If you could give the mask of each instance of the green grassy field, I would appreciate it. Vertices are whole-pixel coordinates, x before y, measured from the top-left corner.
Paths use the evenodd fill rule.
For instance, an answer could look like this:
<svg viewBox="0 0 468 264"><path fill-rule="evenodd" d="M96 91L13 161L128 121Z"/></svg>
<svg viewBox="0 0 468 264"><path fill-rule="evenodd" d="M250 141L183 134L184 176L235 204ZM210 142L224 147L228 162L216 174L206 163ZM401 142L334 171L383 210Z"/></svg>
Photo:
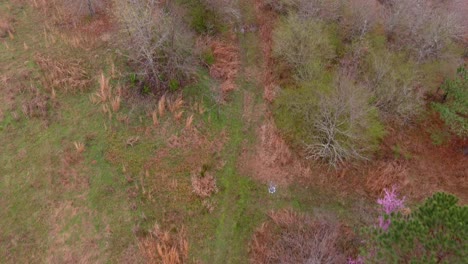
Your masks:
<svg viewBox="0 0 468 264"><path fill-rule="evenodd" d="M126 65L118 62L115 54L102 45L90 50L74 48L53 31L47 32L39 12L31 7L2 2L0 6L0 14L12 14L16 18L14 39L2 39L0 47L0 77L5 78L0 91L2 95L0 109L4 114L0 122L0 263L58 263L83 261L87 263L137 263L143 261L138 249L138 238L158 223L163 229L174 232L185 226L188 231L190 262L217 263L246 263L248 259L248 244L256 227L267 219L267 212L274 209L290 207L312 214L324 212L351 223L359 222L354 217L356 207L368 202L356 197L339 197L329 191L308 186L279 187L276 193L268 194L268 186L238 172L239 158L243 150L252 151L257 141L256 131L263 119L246 120L243 116L244 96L250 95L255 106L263 104L263 89L257 83L248 79L246 69L262 67L258 36L254 32L238 36L242 56L236 91L232 92L228 104L217 105L212 98L210 88L217 83L201 70L199 81L183 91L185 104L200 103L207 111L198 114L187 107L183 120L193 113L194 122L203 144L220 141L221 148L213 150L190 142L195 132L186 131L184 121L176 121L171 113L160 119L160 126L154 127L146 112L147 106L139 106L124 100L120 110L111 117L103 112L101 106L91 102L90 97L98 88L98 77L101 70L110 77L110 61L115 61L117 69L124 69ZM73 93L58 91L54 99L41 80L44 74L33 59L37 52L65 59L71 56L83 60L86 70L92 78L88 91ZM215 206L211 214L191 191L191 173L204 166L216 177L219 191L208 199ZM29 117L22 113L22 106L39 94L48 97L48 114L42 118ZM173 136L188 140L182 148L170 147L169 139ZM81 154L75 149L74 142L83 142L85 149ZM125 79L115 78L110 81L113 87ZM133 146L127 143L131 137L139 139ZM246 24L253 18L246 9ZM156 100L146 100L150 104L157 104Z"/></svg>

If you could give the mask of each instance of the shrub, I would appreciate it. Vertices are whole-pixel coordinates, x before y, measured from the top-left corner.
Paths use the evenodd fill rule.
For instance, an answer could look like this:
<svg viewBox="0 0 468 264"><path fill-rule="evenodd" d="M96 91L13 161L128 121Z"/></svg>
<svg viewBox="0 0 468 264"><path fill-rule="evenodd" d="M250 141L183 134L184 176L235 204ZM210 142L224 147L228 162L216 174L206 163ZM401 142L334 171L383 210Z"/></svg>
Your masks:
<svg viewBox="0 0 468 264"><path fill-rule="evenodd" d="M240 21L241 17L241 15L239 7L239 0L202 0L204 4L216 14L220 16L220 20L221 20L227 23L235 23Z"/></svg>
<svg viewBox="0 0 468 264"><path fill-rule="evenodd" d="M136 69L136 74L139 80L142 80L141 87L147 86L151 88L154 93L160 93L168 89L171 83L185 84L195 73L196 65L196 61L193 53L194 41L192 34L187 29L180 19L173 14L158 7L156 1L147 0L137 1L132 1L118 0L116 8L117 15L123 25L124 33L122 36L124 40L123 44L128 53L128 57Z"/></svg>
<svg viewBox="0 0 468 264"><path fill-rule="evenodd" d="M211 9L206 6L206 4L200 1L195 1L190 8L190 13L189 11L190 19L190 25L197 33L202 34L213 34L218 33L222 30L220 18L218 14L217 14Z"/></svg>
<svg viewBox="0 0 468 264"><path fill-rule="evenodd" d="M212 194L217 192L218 190L215 178L211 175L207 175L203 177L196 176L192 176L192 182L193 192L198 196L202 198L206 198L211 196Z"/></svg>
<svg viewBox="0 0 468 264"><path fill-rule="evenodd" d="M468 136L468 74L465 67L460 67L457 71L457 77L452 80L446 80L441 87L445 93L444 98L444 102L433 104L434 108L439 112L442 119L443 119L453 132L460 136L464 137Z"/></svg>
<svg viewBox="0 0 468 264"><path fill-rule="evenodd" d="M283 61L293 69L295 79L300 82L304 82L316 79L323 75L322 71L324 67L329 61L335 57L335 50L331 43L330 37L323 23L319 21L308 19L302 19L295 15L290 15L282 21L273 34L274 47L273 48L273 53L275 57Z"/></svg>
<svg viewBox="0 0 468 264"><path fill-rule="evenodd" d="M251 263L328 263L332 264L339 263L346 263L346 253L352 248L351 235L345 233L343 227L326 219L315 220L308 216L297 213L291 210L282 210L269 213L271 220L262 224L262 226L256 230L251 245L250 256Z"/></svg>
<svg viewBox="0 0 468 264"><path fill-rule="evenodd" d="M463 263L467 259L468 245L468 206L457 206L458 199L453 195L442 193L436 193L415 210L407 215L402 215L401 213L393 211L386 218L389 224L387 229L383 229L379 227L370 229L368 243L369 247L366 252L366 263Z"/></svg>

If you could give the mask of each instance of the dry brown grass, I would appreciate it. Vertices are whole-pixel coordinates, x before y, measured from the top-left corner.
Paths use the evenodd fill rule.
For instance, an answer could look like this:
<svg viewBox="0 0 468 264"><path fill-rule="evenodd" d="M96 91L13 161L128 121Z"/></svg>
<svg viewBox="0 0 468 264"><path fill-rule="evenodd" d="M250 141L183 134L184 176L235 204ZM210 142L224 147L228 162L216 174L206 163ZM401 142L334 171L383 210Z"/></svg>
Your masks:
<svg viewBox="0 0 468 264"><path fill-rule="evenodd" d="M184 111L182 110L174 114L174 116L175 120L180 121L182 118Z"/></svg>
<svg viewBox="0 0 468 264"><path fill-rule="evenodd" d="M14 37L13 33L15 32L15 31L12 25L12 19L5 17L1 17L0 20L0 38L10 37L10 39L13 39Z"/></svg>
<svg viewBox="0 0 468 264"><path fill-rule="evenodd" d="M25 100L22 105L22 110L25 115L30 118L43 118L41 119L47 118L48 114L49 104L48 99L49 101L49 98L37 92L35 96L31 99L29 100Z"/></svg>
<svg viewBox="0 0 468 264"><path fill-rule="evenodd" d="M164 95L159 99L158 104L158 112L160 117L163 117L165 113L166 107L166 95Z"/></svg>
<svg viewBox="0 0 468 264"><path fill-rule="evenodd" d="M304 179L310 177L311 173L310 167L305 165L301 159L293 153L285 141L281 137L272 120L269 118L257 131L260 143L255 146L254 152L243 152L238 168L244 173L253 177L262 182L266 183L273 182L278 185L287 185L297 180Z"/></svg>
<svg viewBox="0 0 468 264"><path fill-rule="evenodd" d="M157 111L155 110L151 112L152 121L154 126L158 126L159 125L159 121Z"/></svg>
<svg viewBox="0 0 468 264"><path fill-rule="evenodd" d="M403 163L396 161L390 162L380 162L373 168L369 169L367 177L366 186L369 192L375 195L380 195L385 188L389 189L393 186L403 187L402 185L408 184L408 173L406 167Z"/></svg>
<svg viewBox="0 0 468 264"><path fill-rule="evenodd" d="M101 73L99 80L99 89L97 93L94 95L99 99L98 101L103 103L108 101L111 97L111 94L112 90L110 84L109 85L110 78L107 77L103 74L105 73Z"/></svg>
<svg viewBox="0 0 468 264"><path fill-rule="evenodd" d="M182 96L178 96L178 97L172 100L167 100L167 105L170 112L172 113L176 112L182 108L184 104L184 99L183 101Z"/></svg>
<svg viewBox="0 0 468 264"><path fill-rule="evenodd" d="M256 230L250 245L250 259L251 263L338 263L346 263L347 255L354 250L352 244L352 234L342 226L326 219L320 220L315 220L305 215L293 211L289 209L285 209L269 213L270 220L264 223Z"/></svg>
<svg viewBox="0 0 468 264"><path fill-rule="evenodd" d="M194 193L201 198L207 198L211 196L213 194L218 192L218 189L216 184L216 180L212 175L205 172L201 172L203 173L195 173L192 177L191 179L193 192Z"/></svg>
<svg viewBox="0 0 468 264"><path fill-rule="evenodd" d="M82 163L84 158L82 154L85 150L85 144L78 142L73 143L74 146L68 145L63 151L60 156L60 166L58 170L61 191L67 190L82 191L86 191L89 187L89 179L86 173L84 173L85 167Z"/></svg>
<svg viewBox="0 0 468 264"><path fill-rule="evenodd" d="M121 100L120 96L117 96L112 99L111 100L111 104L113 112L118 112L120 109L121 104Z"/></svg>
<svg viewBox="0 0 468 264"><path fill-rule="evenodd" d="M185 126L186 129L191 129L192 127L192 125L194 116L193 114L191 115L186 119Z"/></svg>
<svg viewBox="0 0 468 264"><path fill-rule="evenodd" d="M231 44L226 43L221 41L208 39L208 42L211 49L215 58L214 64L211 65L209 69L211 76L222 81L220 88L221 92L221 99L225 100L228 93L236 89L236 85L235 83L240 65L239 51L237 47Z"/></svg>
<svg viewBox="0 0 468 264"><path fill-rule="evenodd" d="M92 211L87 208L78 206L72 201L61 201L50 203L51 212L48 216L49 228L49 241L50 245L46 249L46 258L42 260L47 263L103 263L109 254L102 254L98 244L103 235L95 232L95 228L92 221L96 216ZM76 236L80 238L79 243L76 242ZM77 218L81 221L72 221Z"/></svg>
<svg viewBox="0 0 468 264"><path fill-rule="evenodd" d="M83 66L83 61L71 59L69 60L59 60L39 54L35 58L36 63L38 64L44 74L43 82L45 87L50 90L54 89L58 91L75 92L79 91L81 92L87 89L91 81L89 76Z"/></svg>
<svg viewBox="0 0 468 264"><path fill-rule="evenodd" d="M176 234L171 234L166 231L162 231L158 225L156 224L149 234L139 240L139 249L145 257L148 263L176 264L185 263L188 258L188 253L189 247L185 228L181 228Z"/></svg>
<svg viewBox="0 0 468 264"><path fill-rule="evenodd" d="M85 144L81 142L76 142L76 141L73 143L77 153L79 153L79 154L84 152L85 150Z"/></svg>
<svg viewBox="0 0 468 264"><path fill-rule="evenodd" d="M133 136L129 138L126 141L126 145L129 146L133 147L135 145L139 142L140 138L139 136Z"/></svg>

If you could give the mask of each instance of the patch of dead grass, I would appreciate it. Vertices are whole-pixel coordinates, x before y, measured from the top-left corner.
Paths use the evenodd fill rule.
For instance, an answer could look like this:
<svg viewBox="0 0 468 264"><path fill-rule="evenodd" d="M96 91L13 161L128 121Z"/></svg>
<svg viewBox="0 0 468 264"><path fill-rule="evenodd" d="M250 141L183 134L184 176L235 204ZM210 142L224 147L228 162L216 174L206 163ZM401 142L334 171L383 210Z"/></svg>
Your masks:
<svg viewBox="0 0 468 264"><path fill-rule="evenodd" d="M49 101L49 97L43 95L38 92L36 92L36 94L33 98L24 100L22 104L22 111L27 117L31 118L35 118L46 119L48 115L49 105L50 107Z"/></svg>
<svg viewBox="0 0 468 264"><path fill-rule="evenodd" d="M226 100L228 94L232 91L236 89L236 83L235 83L238 73L240 65L240 60L239 51L237 47L224 41L209 38L205 40L205 44L210 48L213 54L215 59L213 64L209 68L210 76L216 79L221 80L220 91L220 96L222 101Z"/></svg>
<svg viewBox="0 0 468 264"><path fill-rule="evenodd" d="M379 162L373 167L369 169L367 176L366 187L371 194L376 195L380 195L384 189L389 189L393 186L403 187L408 184L408 172L406 167L403 163L396 161L389 162Z"/></svg>
<svg viewBox="0 0 468 264"><path fill-rule="evenodd" d="M60 60L39 54L35 56L35 60L44 74L43 85L49 90L63 91L72 93L85 91L88 88L91 81L89 76L83 65L83 61L74 59L66 60Z"/></svg>
<svg viewBox="0 0 468 264"><path fill-rule="evenodd" d="M13 21L14 20L6 16L4 16L1 13L2 17L0 17L0 38L4 38L9 37L14 39L13 34L15 31L12 24Z"/></svg>
<svg viewBox="0 0 468 264"><path fill-rule="evenodd" d="M49 234L49 248L47 252L46 263L99 263L105 259L105 255L101 254L98 242L101 235L96 233L92 222L93 216L92 212L88 209L76 206L72 201L60 201L53 205L53 211L49 219L51 227ZM81 220L76 222L71 226L68 225L74 218L80 218ZM73 241L77 235L81 239L78 241Z"/></svg>
<svg viewBox="0 0 468 264"><path fill-rule="evenodd" d="M192 188L194 194L203 199L203 198L207 198L211 196L213 194L218 192L217 183L216 185L216 180L212 175L207 172L203 172L198 173L194 173L191 178Z"/></svg>
<svg viewBox="0 0 468 264"><path fill-rule="evenodd" d="M255 232L252 240L250 244L250 263L257 263L346 263L348 256L355 253L355 249L353 245L353 233L345 227L328 219L313 219L306 215L298 213L290 209L283 209L278 211L273 211L269 213L270 220L262 224Z"/></svg>
<svg viewBox="0 0 468 264"><path fill-rule="evenodd" d="M181 228L177 233L173 234L166 231L162 231L158 225L156 224L152 230L145 236L139 239L138 245L141 253L146 259L148 263L179 264L184 263L188 260L188 254L189 246L185 228Z"/></svg>
<svg viewBox="0 0 468 264"><path fill-rule="evenodd" d="M304 165L300 159L301 158L295 156L285 141L281 137L272 120L267 120L257 131L259 142L252 151L245 150L240 158L239 169L248 175L251 175L258 180L264 183L268 183L272 182L278 185L287 185L296 180L309 177L311 173L310 168Z"/></svg>

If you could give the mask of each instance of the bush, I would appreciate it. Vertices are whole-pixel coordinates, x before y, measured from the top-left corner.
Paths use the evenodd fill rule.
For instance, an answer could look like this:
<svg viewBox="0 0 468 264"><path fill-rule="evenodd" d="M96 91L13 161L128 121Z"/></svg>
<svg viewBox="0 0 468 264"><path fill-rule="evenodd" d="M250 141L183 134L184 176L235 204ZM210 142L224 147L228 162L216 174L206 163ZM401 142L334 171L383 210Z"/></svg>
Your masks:
<svg viewBox="0 0 468 264"><path fill-rule="evenodd" d="M212 9L207 7L206 4L200 1L196 1L189 7L190 25L197 33L202 34L213 34L221 32L223 30L221 20L218 14L213 11Z"/></svg>
<svg viewBox="0 0 468 264"><path fill-rule="evenodd" d="M123 43L128 53L128 57L136 69L136 74L139 80L142 80L141 87L147 86L151 87L152 91L156 93L162 92L168 89L171 83L177 83L182 85L188 81L195 73L197 62L194 56L194 39L191 33L182 22L180 18L176 17L168 11L161 10L157 5L156 1L147 0L137 1L133 1L117 0L116 14L120 19L123 25L124 33L122 36L124 40Z"/></svg>
<svg viewBox="0 0 468 264"><path fill-rule="evenodd" d="M385 220L388 224L386 228L376 227L370 229L368 243L369 247L366 251L366 263L464 263L468 256L468 206L457 206L458 199L453 195L442 193L436 193L415 210L408 215L403 215L398 212L393 212L387 216Z"/></svg>
<svg viewBox="0 0 468 264"><path fill-rule="evenodd" d="M260 264L267 263L327 263L331 264L346 263L346 257L353 249L352 235L342 226L327 219L315 220L308 216L297 213L291 210L283 209L269 214L271 220L262 224L262 226L256 230L250 247L251 262Z"/></svg>
<svg viewBox="0 0 468 264"><path fill-rule="evenodd" d="M457 71L457 77L452 80L446 80L441 87L445 93L444 98L444 102L433 104L434 108L439 112L442 119L443 119L453 132L460 136L464 137L468 137L468 74L465 67L460 67Z"/></svg>
<svg viewBox="0 0 468 264"><path fill-rule="evenodd" d="M331 43L330 37L323 23L319 21L307 19L302 19L295 15L291 15L284 19L273 33L273 55L277 58L284 62L293 70L296 81L303 82L314 80L322 76L325 65L331 61L335 56L335 49Z"/></svg>

